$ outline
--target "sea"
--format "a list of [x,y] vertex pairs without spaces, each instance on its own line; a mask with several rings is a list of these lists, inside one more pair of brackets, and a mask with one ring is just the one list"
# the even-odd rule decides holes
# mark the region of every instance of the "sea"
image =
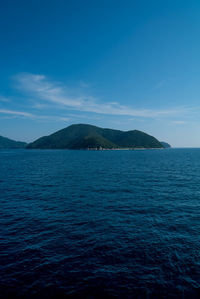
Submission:
[[200,298],[200,149],[184,149],[112,151],[57,150],[0,150],[0,298],[88,298]]

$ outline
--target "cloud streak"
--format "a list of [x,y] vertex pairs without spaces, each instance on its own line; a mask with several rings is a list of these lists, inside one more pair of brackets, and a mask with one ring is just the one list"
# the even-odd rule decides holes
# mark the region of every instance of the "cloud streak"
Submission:
[[78,111],[109,115],[114,115],[127,116],[140,117],[151,118],[156,117],[171,116],[179,114],[185,112],[185,109],[181,108],[167,109],[162,110],[140,109],[134,109],[131,107],[119,104],[118,102],[110,102],[104,103],[100,102],[95,98],[91,96],[73,96],[69,95],[69,90],[64,86],[59,83],[53,82],[49,80],[45,75],[39,75],[24,73],[16,76],[17,87],[21,90],[26,92],[30,96],[34,97],[38,100],[39,99],[55,105],[60,108],[65,108]]
[[47,115],[34,115],[34,114],[22,111],[18,111],[5,109],[0,109],[0,114],[4,114],[8,116],[9,114],[9,118],[21,116],[20,117],[30,118],[36,120],[45,122],[48,121],[58,121],[67,122],[71,119],[70,118],[62,116],[58,116],[52,115],[51,116]]
[[188,122],[181,120],[175,120],[171,122],[174,124],[181,125],[187,124],[186,123]]
[[0,114],[4,114],[18,116],[28,117],[30,118],[34,117],[34,115],[30,113],[22,111],[18,111],[5,109],[0,109]]
[[11,101],[7,98],[0,96],[0,102],[8,102]]

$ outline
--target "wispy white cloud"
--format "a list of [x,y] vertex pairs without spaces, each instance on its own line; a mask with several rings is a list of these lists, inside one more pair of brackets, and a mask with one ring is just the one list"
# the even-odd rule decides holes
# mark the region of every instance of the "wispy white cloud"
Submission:
[[35,116],[35,119],[39,121],[46,122],[61,122],[59,121],[63,122],[67,122],[70,121],[70,118],[62,116],[58,116],[52,115],[51,116],[47,115],[42,115],[38,116]]
[[0,97],[0,102],[10,102],[10,100],[8,98],[1,96]]
[[68,117],[63,116],[49,115],[37,115],[30,113],[22,111],[18,111],[5,109],[0,109],[0,114],[2,114],[6,115],[6,118],[19,117],[31,118],[35,120],[44,121],[58,121],[67,122],[71,119]]
[[174,124],[181,125],[183,125],[187,123],[187,121],[179,120],[175,120],[171,122]]
[[123,105],[117,102],[110,102],[104,103],[91,96],[73,96],[69,95],[69,89],[59,83],[53,82],[49,80],[46,76],[42,75],[38,75],[26,73],[16,75],[17,86],[22,90],[27,92],[29,96],[33,96],[43,101],[56,105],[61,108],[65,107],[71,110],[75,110],[79,111],[90,112],[101,114],[114,115],[120,115],[138,117],[147,117],[149,118],[154,117],[171,116],[183,113],[185,110],[184,108],[162,109],[161,110],[147,109],[134,109],[130,107]]
[[33,103],[33,105],[31,107],[35,109],[42,110],[45,108],[49,108],[52,107],[47,104],[41,103],[34,102],[36,103]]
[[5,109],[0,109],[0,113],[3,114],[18,116],[28,117],[30,118],[34,117],[34,115],[30,113],[22,111],[18,111]]

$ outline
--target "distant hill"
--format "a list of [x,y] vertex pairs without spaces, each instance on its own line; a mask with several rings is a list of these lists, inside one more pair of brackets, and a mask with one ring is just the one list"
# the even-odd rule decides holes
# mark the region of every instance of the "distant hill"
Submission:
[[117,148],[163,148],[163,145],[155,138],[143,132],[137,130],[127,131],[126,132],[118,130],[109,129],[105,129],[91,125],[83,124],[76,124],[63,129],[56,132],[48,136],[42,137],[38,139],[32,143],[28,144],[27,148],[30,149],[77,149],[100,148],[110,149]]
[[171,148],[171,145],[165,142],[161,141],[160,143],[162,144],[164,148]]
[[0,137],[0,149],[10,149],[25,148],[27,144],[24,142],[15,141],[5,137],[1,136]]

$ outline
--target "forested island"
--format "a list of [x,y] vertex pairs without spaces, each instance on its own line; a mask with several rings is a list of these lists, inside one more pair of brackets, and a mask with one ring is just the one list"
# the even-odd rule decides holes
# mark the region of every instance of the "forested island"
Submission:
[[126,149],[141,149],[160,148],[164,148],[163,144],[154,137],[147,134],[141,131],[137,130],[124,131],[105,128],[101,128],[96,126],[85,124],[74,124],[76,125],[71,125],[48,136],[42,137],[33,142],[28,144],[27,147],[29,149],[90,149],[102,150],[107,149],[113,150]]
[[0,149],[25,149],[23,148],[32,149],[71,149],[102,150],[123,150],[161,148],[159,149],[172,147],[168,143],[159,141],[154,137],[148,134],[138,130],[123,131],[119,130],[104,128],[86,124],[75,124],[69,126],[50,135],[42,137],[29,144],[25,142],[16,141],[2,136],[0,136]]
[[0,136],[0,149],[16,149],[25,148],[27,144],[28,143],[13,140],[2,136]]

